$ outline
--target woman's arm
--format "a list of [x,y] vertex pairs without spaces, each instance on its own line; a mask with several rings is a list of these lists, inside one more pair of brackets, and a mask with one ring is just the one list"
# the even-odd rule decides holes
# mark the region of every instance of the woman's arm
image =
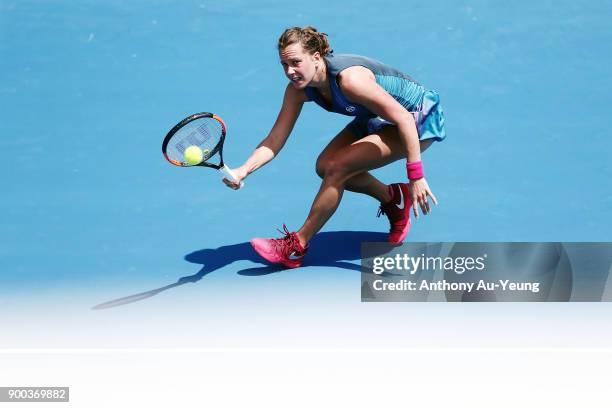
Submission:
[[304,91],[296,89],[289,83],[286,88],[281,109],[275,122],[271,130],[266,138],[260,142],[253,152],[243,165],[234,170],[238,179],[235,183],[224,179],[224,182],[229,186],[236,189],[242,180],[250,174],[270,161],[276,156],[283,147],[290,134],[301,111],[304,102],[308,100]]
[[352,66],[341,72],[341,77],[340,86],[343,92],[352,102],[360,104],[364,106],[377,115],[397,125],[400,137],[405,150],[405,156],[409,162],[421,161],[420,150],[420,145],[415,121],[413,115],[409,112],[386,91],[381,86],[377,84],[373,73],[367,68],[360,66]]

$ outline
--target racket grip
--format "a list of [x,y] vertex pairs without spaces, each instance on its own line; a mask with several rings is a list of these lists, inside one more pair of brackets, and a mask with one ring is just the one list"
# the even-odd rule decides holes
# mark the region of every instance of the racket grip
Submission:
[[[219,169],[219,170],[222,175],[227,179],[234,182],[236,181],[236,177],[235,175],[230,168],[225,165]],[[244,182],[240,181],[240,186],[241,188],[244,186]]]

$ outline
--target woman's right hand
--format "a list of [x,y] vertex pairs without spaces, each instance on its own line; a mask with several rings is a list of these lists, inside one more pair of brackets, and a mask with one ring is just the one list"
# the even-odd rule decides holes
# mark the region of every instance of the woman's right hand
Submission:
[[248,171],[242,166],[231,170],[234,174],[236,179],[235,181],[231,181],[225,178],[223,178],[223,182],[229,187],[235,190],[237,190],[241,188],[241,184],[248,175]]

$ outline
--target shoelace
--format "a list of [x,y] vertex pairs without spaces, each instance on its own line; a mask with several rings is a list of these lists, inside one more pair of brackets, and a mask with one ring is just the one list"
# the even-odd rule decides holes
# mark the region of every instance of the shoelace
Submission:
[[273,241],[276,246],[280,248],[281,252],[287,257],[293,253],[302,253],[298,250],[301,246],[295,233],[291,233],[286,226],[286,224],[283,224],[283,231],[277,229],[278,232],[285,235],[283,238],[275,239]]
[[[377,218],[381,218],[379,217],[384,214],[384,215],[389,216],[389,214],[384,208],[384,204],[381,204],[379,207],[377,214]],[[399,230],[401,230],[401,228],[397,226],[396,226],[394,222],[391,222],[390,231]]]

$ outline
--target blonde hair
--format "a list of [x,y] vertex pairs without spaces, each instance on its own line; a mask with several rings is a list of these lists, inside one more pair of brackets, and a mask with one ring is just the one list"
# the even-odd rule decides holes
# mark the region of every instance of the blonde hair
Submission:
[[297,43],[301,44],[304,50],[311,54],[319,52],[321,56],[327,56],[333,52],[327,39],[327,34],[320,32],[313,26],[307,26],[305,27],[293,27],[285,30],[278,40],[278,51],[282,50],[288,46]]

